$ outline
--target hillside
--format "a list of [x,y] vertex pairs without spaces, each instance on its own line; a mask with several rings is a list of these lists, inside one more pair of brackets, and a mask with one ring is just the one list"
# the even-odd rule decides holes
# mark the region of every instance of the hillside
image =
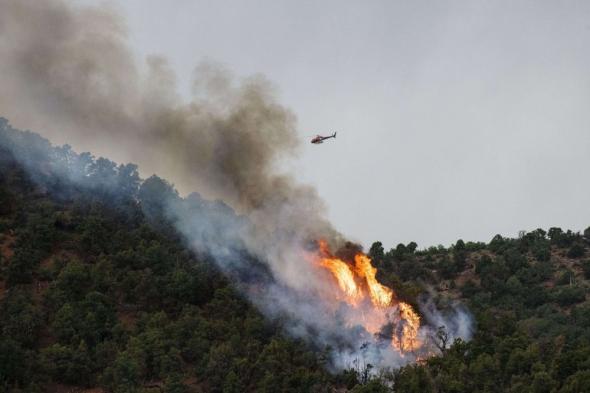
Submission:
[[[147,205],[154,188],[170,186],[155,176],[141,185],[133,166],[116,168],[105,160],[89,160],[93,175],[86,180],[94,187],[65,182],[45,171],[48,157],[41,157],[47,143],[34,134],[17,133],[19,148],[34,150],[39,162],[26,162],[27,171],[14,159],[0,130],[0,203],[0,391],[71,391],[75,387],[80,390],[129,392],[134,391],[198,392],[287,391],[324,391],[334,378],[322,369],[321,359],[303,345],[282,335],[280,321],[268,322],[233,289],[231,284],[206,258],[194,255],[165,223],[158,221],[153,205],[149,221],[139,204]],[[117,174],[116,188],[107,188],[106,176]]]
[[[444,327],[434,339],[440,346],[440,354],[414,365],[371,377],[368,366],[351,365],[350,369],[332,374],[327,363],[331,349],[314,346],[286,335],[281,318],[267,320],[237,291],[237,283],[217,269],[206,253],[196,254],[166,220],[156,195],[175,192],[170,184],[154,176],[142,182],[134,165],[120,165],[86,154],[76,155],[67,147],[54,149],[38,135],[13,130],[4,119],[0,120],[0,391],[173,392],[389,392],[589,392],[590,388],[590,229],[581,234],[554,228],[523,233],[517,240],[496,236],[487,244],[458,241],[450,248],[436,247],[420,250],[414,242],[387,250],[377,241],[369,250],[381,282],[396,290],[398,297],[417,307],[428,294],[440,310],[456,300],[468,307],[476,320],[473,340],[448,343]],[[194,195],[196,213],[206,216],[214,208],[232,214],[224,204],[207,202]],[[62,163],[77,159],[83,172],[64,175]],[[252,259],[252,275],[265,275]]]
[[524,234],[518,239],[509,239],[496,235],[489,244],[457,242],[448,249],[434,247],[424,251],[413,251],[413,246],[399,245],[385,254],[379,243],[374,244],[371,253],[381,266],[383,281],[400,289],[400,295],[410,298],[430,287],[435,291],[437,301],[441,307],[451,299],[458,299],[468,306],[476,319],[476,333],[469,343],[457,342],[439,356],[429,359],[422,364],[403,368],[396,376],[396,392],[435,392],[590,392],[590,267],[589,252],[590,228],[583,235],[551,227],[547,232],[541,229]]

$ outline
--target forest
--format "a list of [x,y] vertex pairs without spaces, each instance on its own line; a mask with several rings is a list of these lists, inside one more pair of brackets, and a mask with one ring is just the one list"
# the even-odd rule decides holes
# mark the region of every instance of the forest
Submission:
[[[55,147],[37,134],[13,129],[5,119],[0,119],[0,392],[229,392],[555,392],[559,393],[590,392],[590,227],[580,233],[555,227],[520,232],[516,239],[495,235],[488,243],[457,240],[453,245],[421,248],[413,242],[389,248],[377,241],[367,251],[378,270],[378,280],[395,290],[399,298],[418,307],[420,297],[430,296],[440,309],[454,302],[462,302],[475,318],[473,339],[450,341],[444,327],[438,329],[439,352],[415,364],[374,374],[368,364],[334,372],[328,363],[331,348],[320,348],[286,334],[282,318],[266,319],[240,292],[230,276],[224,275],[206,254],[194,253],[167,220],[158,202],[163,194],[175,194],[173,186],[156,175],[142,181],[134,164],[119,164],[87,153],[75,154],[69,146]],[[198,205],[204,215],[210,209],[231,209],[200,200]]]

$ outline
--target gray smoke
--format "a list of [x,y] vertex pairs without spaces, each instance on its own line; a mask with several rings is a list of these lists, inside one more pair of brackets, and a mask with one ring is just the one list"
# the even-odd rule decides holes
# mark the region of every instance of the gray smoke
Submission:
[[[208,64],[197,67],[194,87],[195,97],[190,103],[182,102],[175,90],[174,75],[162,58],[148,58],[145,70],[137,65],[127,44],[124,24],[119,16],[104,8],[75,7],[63,1],[2,0],[0,12],[0,109],[16,126],[41,130],[54,142],[70,144],[78,150],[90,151],[121,161],[138,163],[143,175],[155,173],[173,182],[182,193],[197,190],[209,198],[223,200],[255,223],[256,231],[250,231],[249,246],[264,257],[276,252],[283,238],[298,240],[321,235],[336,238],[337,234],[323,216],[324,206],[313,188],[296,184],[291,177],[275,172],[276,162],[295,154],[299,143],[295,128],[295,116],[276,102],[271,84],[258,75],[236,84],[223,68]],[[282,268],[276,271],[281,274],[286,271]]]
[[[237,81],[224,67],[208,63],[196,67],[192,101],[183,101],[176,91],[175,76],[162,57],[149,57],[144,65],[138,63],[128,46],[125,26],[120,16],[105,7],[76,7],[62,0],[0,0],[0,113],[18,127],[39,130],[54,143],[69,143],[76,149],[110,157],[119,162],[136,162],[144,176],[155,173],[171,181],[184,194],[197,190],[207,198],[221,200],[241,216],[237,218],[223,210],[208,209],[206,215],[190,214],[202,201],[194,196],[185,198],[175,196],[163,201],[169,218],[195,250],[209,253],[228,274],[243,267],[243,255],[235,250],[238,246],[267,263],[274,280],[256,288],[245,285],[252,301],[270,316],[286,315],[294,322],[286,328],[293,334],[324,345],[339,346],[344,341],[347,345],[340,353],[361,357],[360,344],[371,339],[365,332],[344,329],[331,315],[333,305],[320,300],[329,278],[301,259],[301,250],[310,239],[327,238],[334,246],[342,242],[342,237],[324,217],[325,206],[313,188],[296,183],[292,177],[277,170],[278,163],[296,155],[299,145],[294,114],[276,102],[273,86],[260,75]],[[390,349],[379,350],[373,364],[385,366],[396,366],[402,363],[400,356]],[[335,366],[347,367],[343,357],[335,360]]]

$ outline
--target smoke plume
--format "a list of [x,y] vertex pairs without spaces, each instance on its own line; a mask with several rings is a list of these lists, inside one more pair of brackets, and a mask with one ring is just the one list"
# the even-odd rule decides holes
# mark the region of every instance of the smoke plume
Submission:
[[[17,127],[38,130],[55,143],[69,143],[76,149],[110,157],[116,161],[137,163],[143,176],[155,173],[171,181],[184,194],[197,190],[208,199],[218,199],[230,206],[240,217],[213,209],[206,215],[191,215],[192,208],[200,203],[196,196],[182,198],[175,196],[163,201],[169,218],[195,250],[208,252],[228,274],[234,274],[245,264],[242,250],[266,262],[273,278],[250,297],[268,316],[287,314],[293,322],[286,329],[291,333],[319,344],[337,347],[336,343],[348,343],[345,352],[352,358],[361,354],[360,343],[370,340],[364,332],[348,331],[326,313],[325,305],[316,297],[327,279],[301,259],[301,250],[310,239],[324,238],[337,247],[343,238],[324,217],[324,205],[313,188],[296,183],[292,177],[275,169],[281,160],[296,156],[299,146],[295,115],[277,102],[273,86],[261,76],[237,80],[221,66],[208,63],[196,67],[192,99],[187,102],[176,92],[175,77],[164,58],[151,56],[143,63],[138,62],[128,45],[125,24],[119,15],[106,7],[78,7],[61,0],[0,0],[0,114],[9,118]],[[393,366],[401,364],[400,356],[388,349],[372,359],[376,365]],[[338,367],[346,367],[348,357],[343,355],[333,363]]]

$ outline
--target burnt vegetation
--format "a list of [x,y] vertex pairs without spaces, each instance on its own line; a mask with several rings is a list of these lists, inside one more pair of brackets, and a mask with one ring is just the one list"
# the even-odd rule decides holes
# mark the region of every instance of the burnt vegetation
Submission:
[[[378,241],[369,248],[381,282],[396,290],[397,296],[417,307],[427,293],[441,310],[458,299],[470,309],[476,322],[473,340],[450,342],[443,326],[433,336],[440,353],[418,364],[376,375],[359,359],[346,372],[328,373],[330,348],[315,348],[285,335],[281,319],[266,320],[205,255],[195,255],[166,219],[160,202],[163,194],[175,193],[173,186],[156,176],[142,182],[134,165],[117,165],[106,159],[74,153],[67,147],[54,148],[36,134],[12,130],[4,119],[0,120],[0,391],[212,392],[590,392],[590,228],[581,234],[554,228],[523,233],[516,239],[495,236],[488,244],[459,241],[447,248],[441,246],[420,250],[414,242],[387,250]],[[194,195],[193,214],[210,209],[229,209],[223,205],[206,203]],[[75,160],[80,173],[62,173]]]

